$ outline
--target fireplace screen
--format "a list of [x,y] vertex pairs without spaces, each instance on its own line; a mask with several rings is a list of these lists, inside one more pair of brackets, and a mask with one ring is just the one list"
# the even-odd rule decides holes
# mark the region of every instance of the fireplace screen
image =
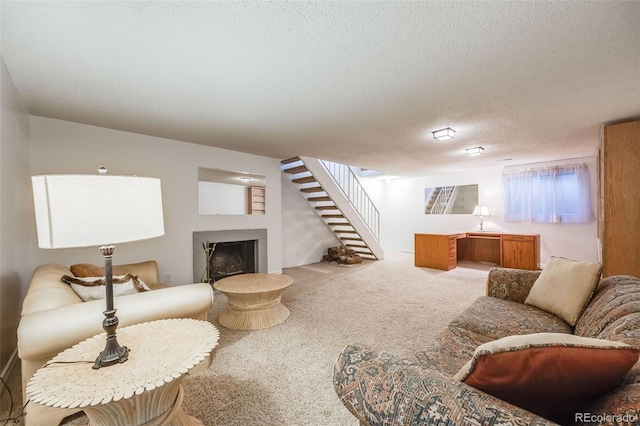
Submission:
[[249,240],[245,241],[221,242],[214,243],[208,242],[203,244],[207,259],[208,259],[206,272],[207,278],[206,282],[212,283],[226,277],[234,275],[256,272],[256,246],[257,240]]

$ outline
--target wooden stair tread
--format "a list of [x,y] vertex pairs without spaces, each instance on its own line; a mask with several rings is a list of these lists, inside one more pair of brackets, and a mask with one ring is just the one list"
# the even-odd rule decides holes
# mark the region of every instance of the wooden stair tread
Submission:
[[323,218],[341,218],[345,217],[341,214],[329,214],[325,215],[322,215]]
[[327,206],[316,206],[315,209],[318,210],[339,210],[337,206],[333,205],[329,205]]
[[306,166],[302,165],[303,166],[298,166],[289,168],[284,170],[285,173],[294,174],[302,173],[304,172],[308,172],[308,170]]
[[309,196],[308,201],[313,202],[332,201],[332,199],[328,196],[320,196],[316,197],[310,197]]
[[312,176],[305,176],[307,177],[297,178],[292,180],[292,182],[297,183],[308,183],[317,182],[317,180]]
[[281,161],[281,164],[285,165],[286,164],[290,164],[296,162],[301,161],[299,157],[291,157],[293,158],[286,159]]
[[357,254],[362,256],[364,254],[373,254],[367,251],[357,250],[352,247],[348,247],[349,250],[352,250]]
[[320,186],[313,186],[315,187],[301,188],[300,191],[302,192],[309,193],[322,192],[325,190]]

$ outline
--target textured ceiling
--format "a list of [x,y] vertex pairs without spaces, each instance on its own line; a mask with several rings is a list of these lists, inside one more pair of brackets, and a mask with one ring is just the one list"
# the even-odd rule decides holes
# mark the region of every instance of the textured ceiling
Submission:
[[[434,174],[482,167],[595,155],[603,123],[640,117],[640,2],[158,2],[38,2],[2,0],[1,54],[31,114],[224,148],[284,159],[297,155],[323,158],[398,175]],[[449,126],[458,132],[451,142],[434,141],[431,131]],[[478,145],[486,148],[483,157],[466,157],[464,149]]]

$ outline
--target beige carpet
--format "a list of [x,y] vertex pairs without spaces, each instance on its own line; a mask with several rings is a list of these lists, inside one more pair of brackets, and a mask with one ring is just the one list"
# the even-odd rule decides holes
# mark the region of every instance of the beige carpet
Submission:
[[[432,342],[436,334],[477,297],[483,294],[489,266],[469,263],[447,272],[414,267],[412,253],[390,252],[383,261],[370,261],[350,267],[323,263],[284,269],[284,273],[292,277],[295,282],[283,293],[282,302],[292,313],[285,323],[269,329],[254,331],[230,331],[218,325],[217,318],[227,302],[225,295],[217,294],[209,319],[219,328],[221,336],[210,368],[205,372],[185,378],[183,382],[185,393],[184,410],[208,425],[354,425],[359,424],[338,400],[332,385],[332,367],[337,354],[349,343],[358,342],[389,350],[408,357]],[[88,423],[85,416],[79,415],[64,422],[71,425]]]

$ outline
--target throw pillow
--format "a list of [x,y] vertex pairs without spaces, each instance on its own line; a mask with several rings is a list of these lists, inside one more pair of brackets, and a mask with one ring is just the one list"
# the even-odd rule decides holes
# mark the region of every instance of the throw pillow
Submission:
[[81,264],[75,264],[70,266],[70,270],[72,274],[76,277],[100,277],[105,275],[105,271],[104,266],[100,266],[92,264],[85,263]]
[[598,263],[579,262],[559,257],[552,257],[549,261],[532,287],[524,303],[531,305],[560,317],[571,326],[575,326],[579,317],[591,298],[599,281],[602,265]]
[[[62,281],[70,285],[76,294],[85,302],[93,300],[104,299],[106,295],[105,281],[104,277],[73,277],[65,275],[61,277]],[[113,293],[114,297],[129,294],[140,292],[149,291],[150,289],[146,284],[135,275],[129,274],[121,276],[113,276]]]
[[558,423],[565,424],[573,422],[574,413],[581,412],[602,395],[619,386],[629,371],[638,360],[640,350],[636,347],[619,342],[575,336],[571,334],[553,333],[539,333],[535,334],[510,336],[483,344],[477,347],[472,358],[453,378],[466,384]]

